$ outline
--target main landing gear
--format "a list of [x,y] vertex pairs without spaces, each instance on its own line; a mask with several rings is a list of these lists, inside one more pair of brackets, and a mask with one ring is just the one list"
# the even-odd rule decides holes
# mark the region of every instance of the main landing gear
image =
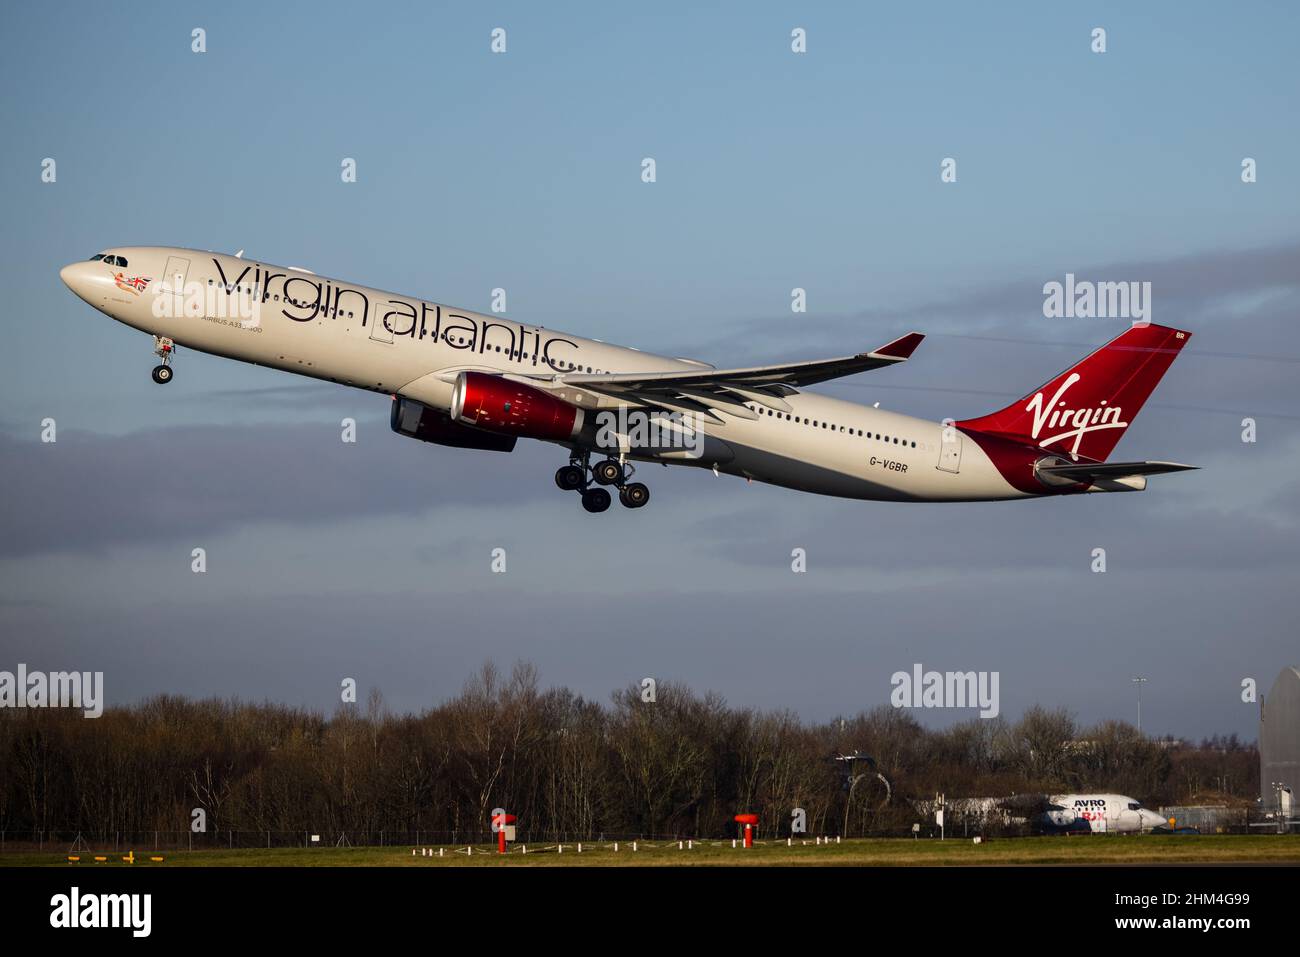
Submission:
[[635,509],[643,506],[649,501],[649,490],[643,483],[626,481],[634,474],[634,468],[620,459],[608,458],[597,463],[593,468],[590,464],[590,452],[585,451],[571,456],[569,465],[559,468],[555,475],[556,484],[562,491],[580,491],[583,508],[589,512],[598,513],[607,510],[612,502],[612,497],[606,486],[617,487],[620,502],[627,508]]
[[173,379],[173,371],[170,367],[170,360],[175,347],[173,341],[168,337],[155,336],[155,354],[161,358],[161,363],[152,370],[153,381],[158,384],[167,384]]

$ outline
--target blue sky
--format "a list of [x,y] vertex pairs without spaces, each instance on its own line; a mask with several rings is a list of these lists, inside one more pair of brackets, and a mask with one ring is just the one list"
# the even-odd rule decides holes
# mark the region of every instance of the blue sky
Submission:
[[[720,690],[734,703],[793,708],[816,719],[884,702],[890,673],[911,664],[1000,670],[1006,712],[1037,701],[1068,706],[1086,720],[1131,714],[1130,673],[1148,670],[1147,726],[1180,734],[1255,733],[1255,712],[1234,694],[1241,675],[1267,680],[1296,657],[1296,467],[1300,462],[1294,298],[1300,284],[1296,32],[1300,15],[1292,4],[796,4],[636,5],[632,4],[163,4],[25,4],[8,15],[9,51],[1,64],[0,267],[10,297],[0,369],[0,454],[12,491],[0,520],[0,661],[100,666],[119,701],[163,690],[331,704],[341,674],[381,687],[395,707],[414,708],[453,691],[483,658],[536,660],[545,679],[596,696],[649,674]],[[1146,494],[1008,506],[920,509],[829,500],[657,469],[649,511],[589,518],[549,484],[561,453],[538,445],[501,459],[414,445],[387,432],[385,400],[189,353],[164,393],[148,380],[149,340],[95,313],[61,287],[57,268],[108,246],[136,242],[216,248],[486,311],[493,287],[506,288],[512,317],[718,364],[845,354],[917,328],[931,336],[908,366],[836,384],[825,391],[933,417],[978,414],[1024,392],[1119,330],[1103,321],[1043,319],[1041,286],[1066,274],[1154,282],[1155,320],[1192,329],[1196,336],[1118,452],[1205,464],[1204,472],[1157,481]],[[513,557],[504,582],[486,575],[488,550],[501,544]],[[809,548],[811,574],[796,580],[787,567],[792,546]],[[338,420],[358,418],[362,441],[340,450]],[[1086,573],[1093,546],[1108,546],[1113,572]],[[60,423],[56,447],[34,444],[45,416]],[[210,550],[210,572],[188,572],[194,546]],[[1258,418],[1260,442],[1243,446],[1239,421]],[[790,289],[807,289],[809,312],[790,315]],[[790,53],[791,28],[807,29],[808,53]],[[488,51],[492,28],[507,30],[507,54]],[[1242,158],[1258,160],[1259,182],[1241,183]],[[939,182],[942,158],[957,159],[957,183]],[[357,160],[358,183],[340,182],[342,158]],[[640,182],[642,158],[656,159],[658,182]],[[43,158],[57,160],[57,183],[40,182]],[[190,52],[193,28],[206,29],[207,53]],[[1107,53],[1089,50],[1096,26],[1107,29]]]

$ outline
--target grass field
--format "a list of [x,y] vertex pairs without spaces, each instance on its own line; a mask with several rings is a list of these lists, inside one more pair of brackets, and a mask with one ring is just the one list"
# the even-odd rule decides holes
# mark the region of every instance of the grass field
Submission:
[[[79,862],[69,862],[66,853],[9,852],[0,856],[0,866],[58,866],[77,869],[121,867],[151,868],[205,866],[411,866],[415,867],[676,866],[848,865],[857,866],[1100,865],[1152,864],[1300,864],[1300,835],[1096,836],[995,839],[977,845],[969,840],[862,839],[835,844],[760,842],[752,849],[732,848],[730,840],[696,842],[693,849],[679,849],[676,842],[638,842],[635,852],[631,843],[584,843],[580,854],[576,844],[565,844],[561,853],[552,845],[512,846],[509,855],[501,856],[490,846],[477,846],[467,855],[464,847],[443,846],[443,857],[412,855],[410,847],[284,848],[158,852],[136,849],[134,865],[121,860],[125,853],[81,852]],[[165,858],[160,862],[149,861],[151,855]],[[95,862],[96,853],[108,860]]]

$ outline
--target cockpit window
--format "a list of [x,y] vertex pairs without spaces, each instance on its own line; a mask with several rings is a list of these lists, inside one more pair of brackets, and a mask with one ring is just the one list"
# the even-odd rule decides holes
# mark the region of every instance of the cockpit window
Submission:
[[128,264],[127,260],[121,256],[114,256],[114,264],[120,267],[126,267]]
[[94,256],[90,257],[89,261],[97,261],[105,259],[105,254],[100,253]]
[[1142,808],[1141,802],[1130,802],[1128,805],[1128,809],[1132,811],[1136,811]]

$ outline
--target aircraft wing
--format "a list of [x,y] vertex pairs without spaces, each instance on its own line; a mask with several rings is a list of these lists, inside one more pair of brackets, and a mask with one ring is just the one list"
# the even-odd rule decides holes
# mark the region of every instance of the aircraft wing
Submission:
[[745,404],[748,400],[781,411],[790,411],[782,397],[802,387],[906,361],[925,336],[912,332],[871,351],[847,357],[726,370],[696,369],[661,372],[609,374],[567,374],[562,377],[565,383],[681,410],[712,409],[745,418],[757,418]]
[[1053,803],[1048,795],[1031,793],[1010,796],[1005,798],[999,799],[996,806],[1002,810],[1027,816],[1044,813],[1049,810],[1063,810],[1062,806]]
[[1176,463],[1155,461],[1151,462],[1130,462],[1086,463],[1039,466],[1037,471],[1048,475],[1081,482],[1103,478],[1117,479],[1132,476],[1141,476],[1197,469],[1199,467]]

